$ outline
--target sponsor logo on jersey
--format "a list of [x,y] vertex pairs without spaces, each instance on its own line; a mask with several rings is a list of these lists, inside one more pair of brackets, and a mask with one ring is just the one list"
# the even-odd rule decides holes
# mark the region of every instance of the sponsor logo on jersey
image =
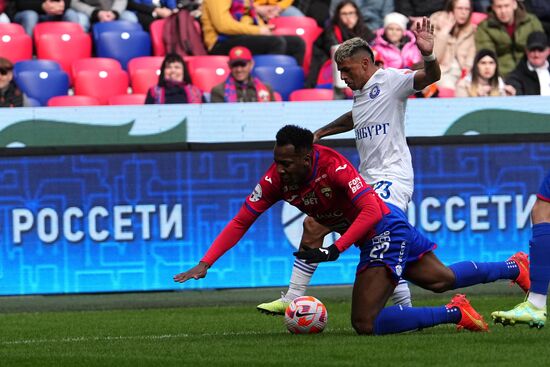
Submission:
[[252,202],[256,202],[260,200],[262,196],[262,188],[260,184],[257,184],[250,196],[249,199]]
[[358,175],[357,177],[348,182],[348,185],[352,191],[352,193],[356,193],[358,191],[362,188],[363,188],[363,183],[360,177]]
[[384,123],[380,124],[376,124],[355,129],[356,140],[360,140],[368,138],[372,140],[374,136],[386,135],[388,133],[388,129],[389,123]]
[[343,212],[340,210],[335,210],[334,212],[330,212],[320,213],[316,214],[315,217],[320,220],[326,219],[330,219],[337,218],[343,216]]
[[372,88],[369,93],[369,97],[372,99],[375,99],[380,93],[380,88],[377,83]]
[[324,174],[323,175],[318,177],[315,179],[315,183],[316,183],[327,177],[327,174],[326,173]]
[[304,196],[302,199],[304,203],[305,206],[318,204],[318,199],[316,196],[314,191],[312,191]]
[[339,166],[335,169],[335,172],[337,172],[341,170],[345,170],[347,168],[347,164],[343,164],[345,165]]
[[320,190],[323,195],[328,198],[331,198],[332,194],[332,189],[329,187],[322,187],[321,190]]

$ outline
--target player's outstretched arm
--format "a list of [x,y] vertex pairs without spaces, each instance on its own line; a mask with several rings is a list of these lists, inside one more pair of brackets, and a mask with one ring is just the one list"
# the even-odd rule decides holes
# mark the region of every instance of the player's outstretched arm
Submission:
[[194,279],[197,280],[205,277],[208,269],[211,266],[205,262],[201,261],[199,264],[185,272],[180,273],[174,276],[174,281],[177,282],[182,283],[190,279]]
[[440,79],[441,73],[439,64],[433,52],[434,48],[434,26],[428,18],[423,17],[421,22],[417,22],[413,29],[416,39],[416,44],[423,57],[424,63],[424,67],[415,74],[414,79],[414,88],[417,90],[421,90],[431,84],[436,82]]
[[353,124],[352,113],[353,112],[349,111],[336,119],[330,123],[322,127],[314,132],[314,139],[313,143],[318,143],[320,139],[326,136],[342,133],[352,130],[354,125]]

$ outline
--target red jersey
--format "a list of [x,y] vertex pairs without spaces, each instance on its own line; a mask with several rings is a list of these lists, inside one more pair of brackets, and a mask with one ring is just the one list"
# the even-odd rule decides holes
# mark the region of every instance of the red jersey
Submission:
[[343,251],[354,243],[367,240],[373,236],[375,225],[379,222],[383,215],[391,212],[370,186],[363,179],[351,163],[341,154],[330,148],[318,145],[313,145],[312,172],[306,183],[299,185],[288,185],[283,183],[276,169],[275,162],[271,165],[244,204],[240,211],[226,227],[214,242],[202,260],[210,265],[214,262],[238,241],[258,216],[280,200],[284,200],[297,208],[304,213],[316,219],[320,223],[343,235],[335,243],[339,250]]

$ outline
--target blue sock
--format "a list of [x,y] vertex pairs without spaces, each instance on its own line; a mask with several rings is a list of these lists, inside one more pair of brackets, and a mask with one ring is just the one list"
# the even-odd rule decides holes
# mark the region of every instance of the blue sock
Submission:
[[461,288],[483,283],[489,283],[501,279],[516,279],[519,274],[519,268],[515,262],[507,260],[508,261],[496,262],[482,262],[466,261],[450,265],[449,268],[454,272],[456,280],[453,289]]
[[425,328],[446,323],[458,323],[461,318],[461,312],[455,307],[448,309],[444,306],[434,307],[404,307],[399,305],[383,308],[375,320],[374,335],[380,335],[397,333]]
[[530,252],[530,272],[531,286],[530,291],[540,294],[547,295],[548,291],[548,287],[550,280],[550,223],[541,223],[533,225],[532,230],[533,234],[530,243],[529,254]]

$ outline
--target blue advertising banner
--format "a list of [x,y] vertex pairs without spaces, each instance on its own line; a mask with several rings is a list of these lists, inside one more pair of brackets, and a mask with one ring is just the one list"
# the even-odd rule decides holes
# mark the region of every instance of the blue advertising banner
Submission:
[[[180,285],[172,282],[172,276],[196,264],[215,237],[238,210],[272,160],[272,152],[268,150],[253,151],[173,152],[152,152],[46,156],[0,157],[0,295],[94,292],[161,290],[188,288],[206,288],[280,286],[287,284],[294,260],[291,254],[299,241],[302,216],[286,204],[278,203],[255,223],[242,240],[210,269],[205,279]],[[527,250],[530,233],[529,214],[540,182],[550,167],[550,143],[526,144],[424,146],[412,147],[416,178],[414,202],[410,207],[409,218],[424,233],[438,244],[437,254],[446,264],[467,259],[489,261],[506,258],[517,250]],[[313,279],[313,284],[344,284],[353,282],[358,255],[357,249],[351,248],[335,263],[322,264]],[[339,148],[353,163],[358,162],[355,148]]]

